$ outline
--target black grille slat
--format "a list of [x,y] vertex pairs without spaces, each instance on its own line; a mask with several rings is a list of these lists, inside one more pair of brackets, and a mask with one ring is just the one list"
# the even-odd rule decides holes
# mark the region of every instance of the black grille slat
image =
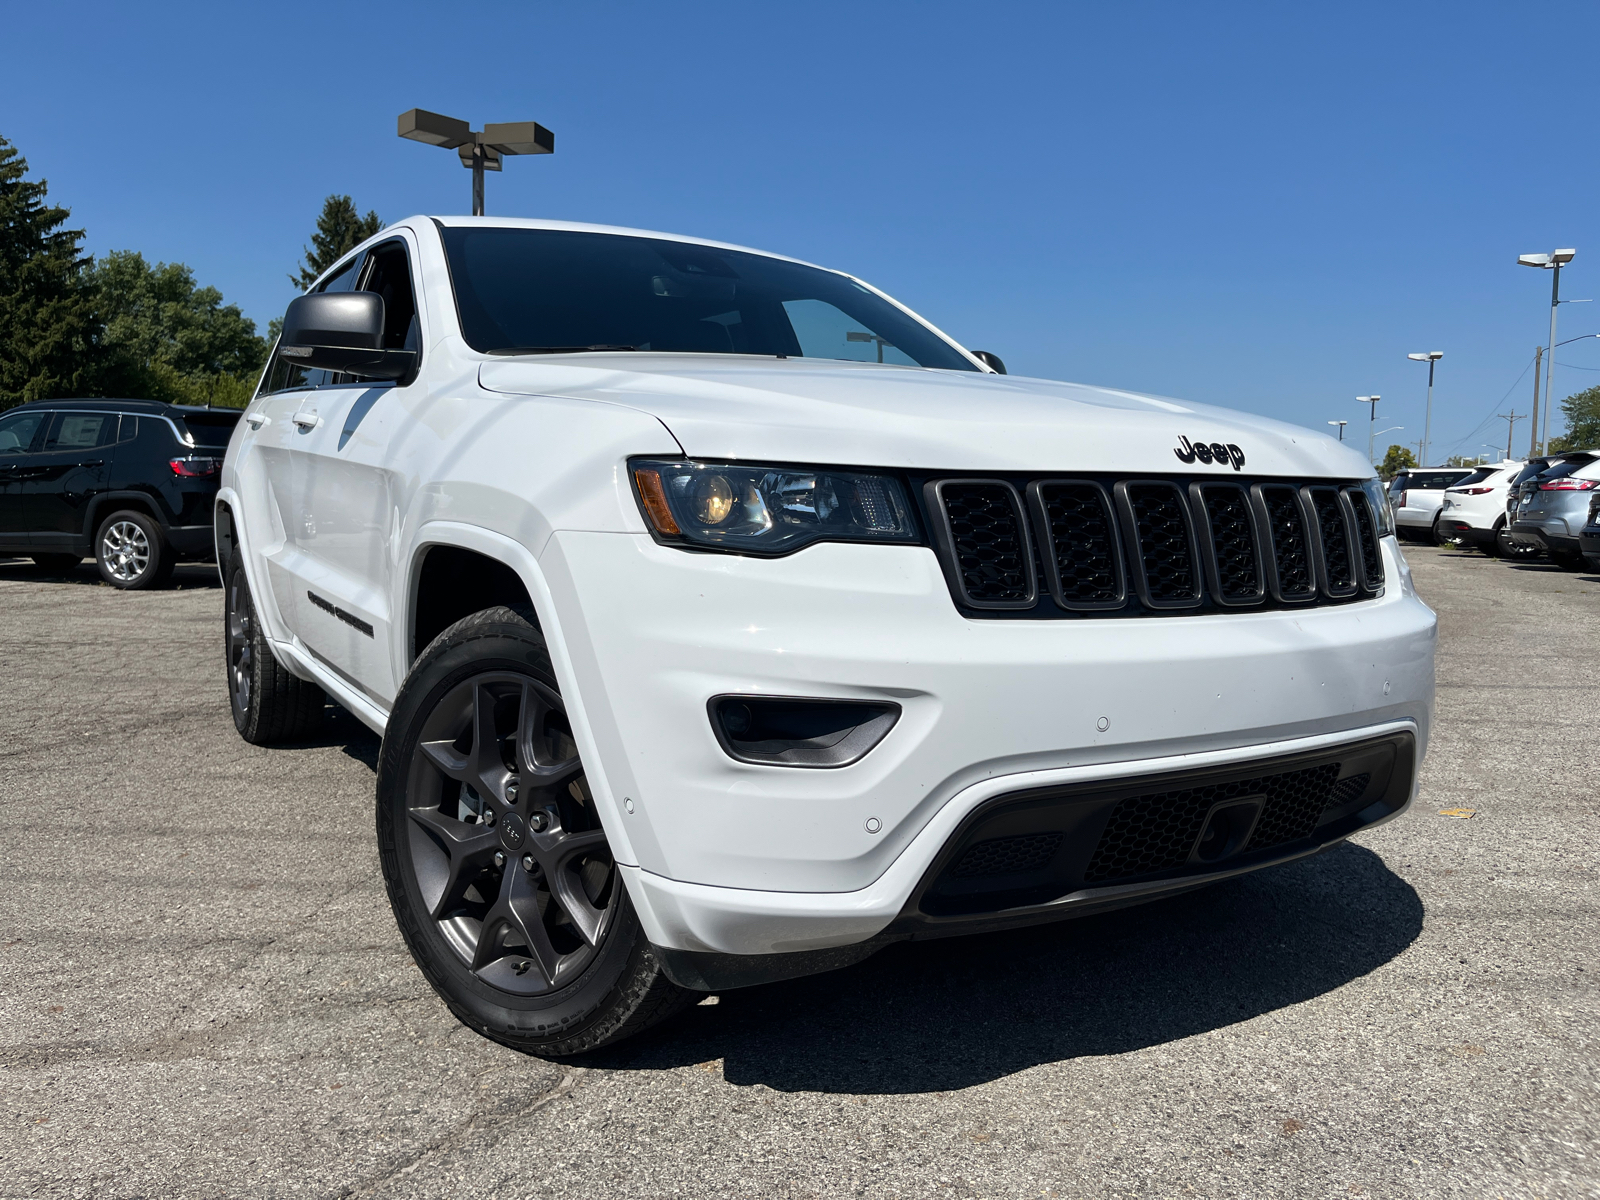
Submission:
[[967,850],[949,874],[953,878],[999,877],[1026,874],[1044,869],[1054,856],[1064,837],[1060,831],[994,838],[976,843]]
[[1031,604],[1035,598],[1031,553],[1023,526],[1023,515],[1014,490],[1004,483],[985,481],[959,481],[942,484],[939,491],[951,548],[963,592],[970,604],[1009,607]]
[[1239,485],[1194,485],[1200,503],[1199,508],[1208,540],[1210,585],[1214,597],[1224,604],[1239,605],[1257,603],[1266,595],[1255,530],[1247,493]]
[[1383,594],[1384,571],[1380,516],[1363,486],[1350,480],[1320,481],[1181,476],[1148,478],[1030,478],[1007,476],[916,479],[940,564],[959,608],[974,617],[1022,615],[1047,619],[1184,615],[1232,610],[1357,602]]
[[1350,543],[1349,530],[1339,492],[1334,488],[1312,487],[1307,490],[1316,519],[1321,558],[1323,587],[1330,596],[1337,598],[1353,594],[1358,586],[1356,559]]
[[1126,601],[1115,520],[1108,496],[1098,484],[1078,481],[1053,481],[1033,485],[1033,510],[1057,602],[1070,609],[1092,610],[1121,607]]
[[1213,807],[1220,801],[1259,795],[1265,799],[1247,850],[1266,849],[1310,836],[1333,791],[1340,764],[1328,763],[1297,771],[1135,796],[1120,800],[1111,814],[1083,877],[1086,883],[1098,884],[1180,868],[1185,864]]
[[1309,532],[1297,489],[1286,485],[1262,485],[1258,491],[1267,516],[1268,534],[1276,573],[1278,598],[1286,602],[1307,601],[1315,597],[1316,585]]
[[1381,590],[1385,579],[1370,498],[1363,489],[1349,488],[1344,490],[1355,522],[1362,572],[1362,582],[1366,591],[1375,592]]
[[1162,482],[1131,482],[1117,484],[1129,528],[1131,558],[1135,560],[1142,600],[1154,608],[1191,607],[1201,602],[1199,570],[1187,507],[1183,495],[1174,484]]

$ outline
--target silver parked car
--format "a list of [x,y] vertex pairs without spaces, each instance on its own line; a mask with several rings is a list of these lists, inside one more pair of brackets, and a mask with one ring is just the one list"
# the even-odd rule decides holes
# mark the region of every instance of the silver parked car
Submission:
[[1579,536],[1580,549],[1588,569],[1600,572],[1600,492],[1596,492],[1589,502],[1587,522]]
[[1436,467],[1432,468],[1405,468],[1398,472],[1388,485],[1388,493],[1398,535],[1403,539],[1425,540],[1432,544],[1438,541],[1438,521],[1445,490],[1458,484],[1475,472],[1471,467]]
[[1506,536],[1514,544],[1541,547],[1554,563],[1570,570],[1581,570],[1584,564],[1579,538],[1588,518],[1590,503],[1600,485],[1600,450],[1570,452],[1549,456],[1548,464],[1536,474],[1521,481],[1515,490],[1517,503]]

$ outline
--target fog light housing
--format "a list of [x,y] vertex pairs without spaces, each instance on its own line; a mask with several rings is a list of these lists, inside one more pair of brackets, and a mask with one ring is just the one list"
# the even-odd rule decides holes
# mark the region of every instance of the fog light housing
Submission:
[[707,702],[713,732],[725,753],[738,761],[757,765],[836,769],[859,761],[885,738],[899,718],[901,707],[893,702],[740,695],[720,695]]

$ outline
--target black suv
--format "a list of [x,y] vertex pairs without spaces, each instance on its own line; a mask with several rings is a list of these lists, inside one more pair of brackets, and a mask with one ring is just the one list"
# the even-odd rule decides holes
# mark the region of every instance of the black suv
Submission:
[[32,402],[0,412],[0,552],[28,555],[44,568],[65,570],[92,554],[105,581],[118,588],[143,588],[166,580],[179,559],[210,559],[215,552],[211,514],[225,448],[242,411],[175,406],[153,401],[103,399]]

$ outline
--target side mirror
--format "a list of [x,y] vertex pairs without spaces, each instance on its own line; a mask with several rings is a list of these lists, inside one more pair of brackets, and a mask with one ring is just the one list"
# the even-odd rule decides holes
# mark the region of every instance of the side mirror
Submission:
[[1003,375],[1007,373],[1004,362],[996,355],[990,352],[979,350],[970,351],[973,356],[999,374]]
[[383,379],[400,379],[414,368],[417,356],[413,351],[387,350],[382,347],[385,315],[384,301],[380,295],[368,291],[306,294],[290,302],[279,343],[279,355],[298,366]]

